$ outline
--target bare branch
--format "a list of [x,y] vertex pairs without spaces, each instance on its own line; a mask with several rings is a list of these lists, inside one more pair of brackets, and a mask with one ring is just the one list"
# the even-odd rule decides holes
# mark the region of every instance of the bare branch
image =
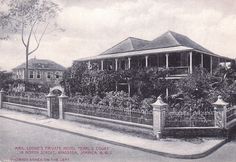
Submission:
[[33,32],[35,40],[37,44],[39,43],[38,39],[36,35],[37,31],[39,25],[36,25],[36,27],[34,31]]
[[49,24],[49,23],[48,21],[47,25],[46,25],[44,30],[42,34],[41,35],[40,39],[38,41],[36,48],[27,54],[29,55],[33,53],[39,48],[41,41],[43,37],[44,36]]
[[[33,30],[35,25],[37,21],[38,20],[35,20],[31,27],[30,32],[28,37],[27,46],[26,48],[29,49],[30,41]],[[29,54],[28,53],[28,55],[29,55]]]
[[39,43],[36,35],[36,32],[33,32],[35,40],[37,44]]
[[24,46],[27,47],[27,46],[24,40],[24,23],[22,23],[22,28],[21,35],[21,39]]

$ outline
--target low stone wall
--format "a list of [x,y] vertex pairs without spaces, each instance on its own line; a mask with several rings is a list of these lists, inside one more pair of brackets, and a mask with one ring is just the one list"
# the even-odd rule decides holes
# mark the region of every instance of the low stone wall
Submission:
[[79,122],[79,123],[90,124],[101,127],[106,128],[112,129],[112,130],[124,132],[134,134],[138,136],[144,136],[147,138],[151,138],[151,139],[155,138],[153,133],[153,129],[152,126],[135,123],[128,122],[110,119],[103,118],[99,117],[85,115],[72,113],[70,112],[65,112],[64,115],[64,119],[67,120]]
[[18,111],[23,112],[31,113],[36,114],[43,115],[47,116],[47,109],[45,108],[41,108],[27,105],[23,105],[14,103],[7,102],[3,102],[3,103],[2,107],[6,109]]
[[165,128],[163,131],[163,136],[169,137],[182,138],[186,138],[203,137],[226,137],[227,135],[227,130],[221,128],[213,127],[179,127],[173,128],[175,127],[170,127],[172,128]]

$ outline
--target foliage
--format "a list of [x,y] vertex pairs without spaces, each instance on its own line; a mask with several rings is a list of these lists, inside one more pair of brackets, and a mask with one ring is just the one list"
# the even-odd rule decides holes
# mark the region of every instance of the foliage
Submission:
[[178,93],[169,97],[168,104],[169,102],[170,108],[174,111],[186,111],[192,113],[198,111],[204,111],[213,110],[213,108],[211,104],[208,99],[209,99],[209,95],[212,90],[211,84],[212,82],[212,77],[205,69],[199,68],[195,68],[193,74],[189,74],[187,77],[180,80],[176,82],[176,85]]
[[194,74],[191,74],[187,77],[180,80],[179,79],[178,86],[179,92],[183,93],[185,96],[189,96],[190,98],[195,99],[206,98],[211,88],[211,75],[204,69],[196,68],[193,73]]
[[4,71],[0,71],[0,88],[4,88],[2,89],[7,90],[9,89],[9,83],[10,85],[13,81],[12,77],[12,73]]
[[131,108],[132,104],[133,102],[134,104],[134,100],[130,97],[129,98],[128,94],[122,91],[115,92],[111,91],[112,92],[107,92],[106,95],[98,104],[103,105],[115,107],[120,107]]
[[146,98],[142,100],[141,98],[135,95],[131,97],[127,96],[129,95],[123,91],[111,91],[104,94],[106,95],[102,98],[97,95],[96,96],[86,95],[77,95],[73,97],[70,98],[69,101],[78,103],[83,104],[88,104],[104,106],[108,106],[117,108],[121,109],[140,110],[148,112],[152,111],[152,106],[150,105],[156,101],[156,97],[152,96],[151,98]]
[[180,111],[184,110],[188,110],[190,112],[199,111],[197,110],[204,111],[213,110],[212,103],[216,101],[218,95],[221,95],[226,102],[232,103],[234,99],[232,96],[232,94],[236,93],[236,83],[232,77],[235,72],[234,68],[227,69],[223,67],[218,67],[214,74],[214,75],[209,74],[205,69],[199,68],[194,69],[194,72],[187,77],[180,80],[175,84],[177,84],[178,94],[170,96],[168,101],[171,108],[176,109]]
[[212,102],[216,99],[218,95],[221,95],[225,101],[230,103],[231,105],[236,104],[236,83],[236,67],[235,62],[231,62],[231,64],[230,68],[228,68],[220,66],[217,69],[214,74],[214,82],[212,83],[212,87],[213,89],[209,95]]
[[[2,88],[6,91],[10,93],[14,93],[18,94],[17,91],[23,93],[28,92],[37,93],[35,92],[42,93],[48,93],[49,87],[49,85],[43,84],[34,83],[22,81],[23,80],[18,80],[12,79],[12,72],[0,71],[0,88]],[[22,87],[24,88],[20,90],[17,88]]]
[[82,82],[82,76],[85,71],[87,67],[86,63],[78,63],[74,62],[71,68],[69,68],[65,71],[63,75],[63,79],[61,83],[65,88],[67,95],[71,96],[71,97],[76,95],[77,93],[81,93],[82,89],[81,80]]
[[97,95],[101,97],[105,96],[106,92],[116,91],[116,83],[129,83],[131,86],[132,91],[133,89],[132,95],[136,94],[142,98],[146,98],[153,95],[158,96],[165,93],[165,89],[172,86],[172,81],[164,79],[169,72],[169,70],[164,68],[151,68],[139,69],[117,70],[119,71],[111,70],[104,70],[102,71],[97,69],[89,70],[87,69],[88,65],[84,62],[74,62],[74,63],[71,69],[69,69],[63,78],[63,82],[62,82],[65,87],[66,91],[68,95],[73,96],[77,94],[86,95],[93,95],[91,96]]
[[[169,96],[167,101],[170,106],[170,109],[176,111],[185,111],[191,113],[195,113],[199,111],[205,112],[206,111],[212,111],[213,109],[212,103],[216,101],[218,95],[222,95],[224,100],[228,102],[232,102],[232,93],[236,92],[234,77],[235,71],[232,66],[230,69],[225,69],[220,66],[212,76],[207,70],[202,68],[196,68],[193,70],[193,74],[190,74],[186,77],[179,80],[168,80],[165,78],[170,72],[170,70],[163,68],[152,68],[121,70],[116,71],[112,70],[107,70],[101,71],[97,69],[93,70],[87,70],[88,64],[84,63],[74,65],[78,69],[74,68],[72,73],[74,77],[70,78],[75,82],[73,84],[69,83],[69,85],[75,85],[79,87],[74,93],[89,97],[89,103],[91,103],[109,106],[126,107],[131,107],[134,109],[152,110],[151,104],[155,101],[157,96],[164,94],[167,87],[171,90],[176,89],[176,94]],[[116,82],[128,82],[135,90],[130,98],[127,93],[121,92],[115,92],[115,88],[114,86]]]

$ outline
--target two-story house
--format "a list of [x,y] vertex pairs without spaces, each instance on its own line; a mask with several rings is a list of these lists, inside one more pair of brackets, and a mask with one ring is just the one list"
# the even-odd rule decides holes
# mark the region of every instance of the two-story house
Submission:
[[[43,84],[47,84],[52,86],[55,85],[59,84],[62,79],[63,73],[65,71],[65,67],[50,60],[40,59],[33,58],[28,61],[28,78],[29,82]],[[13,78],[22,80],[24,79],[25,71],[25,63],[22,64],[14,68],[13,69]]]
[[[164,67],[170,69],[174,69],[173,73],[166,78],[169,79],[180,79],[192,73],[195,67],[201,67],[207,69],[211,73],[220,64],[226,66],[228,62],[234,61],[233,59],[223,56],[214,53],[203,47],[186,36],[170,31],[168,31],[155,39],[151,41],[130,37],[122,41],[99,55],[91,57],[84,58],[74,61],[74,63],[87,62],[89,69],[98,68],[101,70],[108,70],[131,69],[133,68],[138,69],[148,67]],[[128,94],[130,91],[130,87],[128,82],[127,84]],[[125,85],[125,83],[117,83],[121,85]]]

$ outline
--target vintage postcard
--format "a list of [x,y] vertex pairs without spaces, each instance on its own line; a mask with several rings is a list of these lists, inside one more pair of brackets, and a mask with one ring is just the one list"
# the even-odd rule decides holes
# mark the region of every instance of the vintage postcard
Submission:
[[212,0],[60,0],[0,0],[0,162],[124,162],[160,162],[195,161],[234,162],[236,158],[236,47],[236,2],[232,0],[217,1]]

